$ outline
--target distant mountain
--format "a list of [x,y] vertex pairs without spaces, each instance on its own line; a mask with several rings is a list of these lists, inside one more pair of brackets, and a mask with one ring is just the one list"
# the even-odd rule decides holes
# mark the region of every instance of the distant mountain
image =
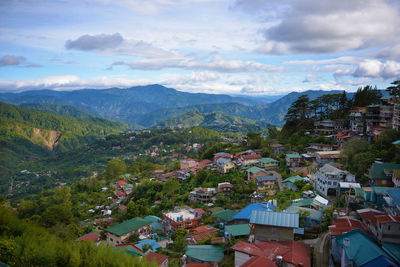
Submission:
[[219,103],[238,103],[246,105],[259,105],[267,102],[264,100],[259,100],[252,98],[238,97],[234,97],[227,95],[222,95],[181,92],[171,88],[167,88],[160,85],[150,85],[146,86],[140,86],[124,89],[113,88],[109,89],[101,90],[86,89],[73,91],[57,91],[47,90],[29,91],[18,93],[4,93],[0,94],[0,101],[13,104],[30,103],[51,103],[69,105],[85,109],[98,115],[111,119],[128,123],[133,116],[144,114],[157,110],[169,108],[185,107],[202,104]]
[[256,121],[248,119],[230,115],[226,113],[220,111],[216,111],[209,113],[201,113],[197,111],[192,111],[183,115],[170,119],[163,121],[159,123],[154,126],[156,128],[163,128],[167,127],[180,128],[188,128],[198,126],[206,128],[215,130],[221,132],[233,132],[237,133],[258,132],[266,132],[266,125],[259,125]]
[[78,118],[84,118],[97,117],[95,114],[88,111],[84,109],[75,107],[73,106],[58,104],[48,103],[24,103],[19,105],[20,107],[28,109],[39,110],[48,111],[53,112],[60,115],[65,115]]
[[81,118],[76,118],[69,116],[61,115],[46,111],[26,109],[21,107],[0,102],[0,177],[5,173],[18,164],[22,162],[50,155],[54,152],[60,152],[75,148],[88,143],[101,136],[105,136],[109,134],[123,132],[127,127],[120,123],[97,117]]

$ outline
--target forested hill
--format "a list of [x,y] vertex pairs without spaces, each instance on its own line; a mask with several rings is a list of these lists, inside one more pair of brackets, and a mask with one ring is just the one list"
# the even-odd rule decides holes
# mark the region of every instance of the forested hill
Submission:
[[0,177],[9,171],[21,162],[39,158],[50,154],[56,152],[66,151],[91,142],[101,136],[120,132],[126,129],[125,125],[119,123],[96,117],[82,118],[76,118],[69,116],[61,115],[46,111],[33,110],[22,108],[18,106],[6,104],[0,102]]
[[95,114],[84,109],[72,106],[59,104],[49,103],[24,103],[19,105],[20,107],[28,109],[39,110],[50,111],[61,115],[65,115],[78,118],[84,118],[97,117]]
[[232,132],[236,133],[259,132],[266,132],[267,125],[248,119],[230,115],[220,111],[216,111],[208,113],[201,113],[197,111],[192,111],[183,115],[167,120],[158,123],[155,127],[162,128],[167,127],[171,127],[175,128],[178,127],[187,128],[197,126],[215,130],[219,132]]

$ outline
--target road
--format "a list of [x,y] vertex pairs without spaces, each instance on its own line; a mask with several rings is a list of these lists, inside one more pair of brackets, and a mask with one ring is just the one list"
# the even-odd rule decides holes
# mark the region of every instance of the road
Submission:
[[329,266],[329,250],[325,250],[325,245],[330,239],[329,232],[326,232],[321,234],[318,238],[314,239],[303,240],[302,242],[309,245],[314,248],[314,265],[312,266],[318,266],[316,267],[323,266]]

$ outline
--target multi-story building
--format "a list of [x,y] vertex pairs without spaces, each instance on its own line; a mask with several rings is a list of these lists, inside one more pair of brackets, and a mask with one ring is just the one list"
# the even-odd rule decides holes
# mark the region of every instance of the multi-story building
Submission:
[[392,186],[394,185],[393,181],[393,177],[395,170],[399,171],[400,169],[400,164],[382,163],[376,162],[374,163],[373,163],[370,169],[369,176],[369,181],[372,186]]
[[334,163],[340,160],[340,151],[320,151],[315,153],[316,155],[316,161],[321,165],[328,163]]
[[212,201],[214,196],[216,193],[216,189],[214,188],[195,188],[193,192],[192,190],[189,195],[189,200],[193,201],[194,202],[208,203]]
[[299,167],[300,163],[301,157],[298,153],[292,153],[290,154],[286,154],[285,160],[287,165],[290,167]]
[[331,120],[324,120],[322,121],[315,121],[314,123],[315,131],[321,134],[326,135],[330,135],[334,133],[335,129],[335,122]]
[[231,193],[233,189],[233,185],[231,183],[227,182],[222,182],[224,183],[219,183],[218,186],[218,193],[222,193],[227,194]]
[[389,129],[392,128],[393,112],[393,97],[391,96],[386,96],[381,98],[380,113],[379,118],[380,116],[380,122],[379,126],[385,128]]
[[194,168],[198,166],[198,161],[195,159],[184,159],[180,161],[180,167],[182,170]]
[[377,219],[377,232],[378,236],[377,237],[380,243],[393,243],[400,244],[400,217],[396,216],[388,215],[381,215],[376,217]]
[[262,158],[258,160],[258,166],[267,170],[276,169],[278,167],[279,163],[278,161],[271,158]]
[[323,167],[321,167],[315,175],[316,177],[316,190],[325,195],[336,195],[336,191],[339,184],[339,182],[355,182],[355,176],[347,171],[341,170],[326,163]]
[[177,230],[178,229],[187,229],[189,230],[197,227],[198,226],[201,219],[201,215],[200,212],[195,209],[188,208],[184,208],[180,209],[179,208],[172,211],[163,213],[163,220],[162,222],[165,232],[170,233]]
[[360,134],[362,134],[366,132],[366,116],[367,108],[365,107],[357,107],[352,110],[350,110],[349,118],[350,120],[350,130],[353,132]]
[[400,131],[400,103],[399,98],[395,98],[394,101],[393,110],[392,127],[394,129],[398,131]]
[[136,217],[109,228],[105,229],[106,235],[107,236],[106,243],[108,245],[118,245],[127,242],[132,235],[137,234],[150,234],[151,230],[152,221],[147,220],[142,218]]
[[366,130],[367,134],[371,135],[373,131],[374,128],[379,126],[380,122],[380,105],[373,104],[375,105],[371,105],[367,106],[367,108],[365,117],[366,121]]
[[230,160],[232,159],[222,157],[220,158],[219,158],[215,161],[215,165],[216,167],[218,172],[222,174],[226,174],[230,172],[230,170],[235,168],[237,166]]

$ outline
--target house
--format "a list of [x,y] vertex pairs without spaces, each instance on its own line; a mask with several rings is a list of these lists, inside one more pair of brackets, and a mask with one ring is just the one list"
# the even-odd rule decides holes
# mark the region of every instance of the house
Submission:
[[286,266],[295,267],[311,267],[310,247],[302,242],[290,241],[273,242],[255,241],[255,244],[240,241],[230,248],[235,252],[235,267],[259,267],[257,266],[270,267]]
[[197,242],[201,242],[209,240],[215,236],[215,234],[219,232],[219,229],[213,227],[209,225],[205,225],[193,229],[193,233],[192,231],[187,237],[188,244],[189,244],[193,245],[199,243]]
[[[302,177],[298,175],[296,175],[288,178],[282,181],[283,187],[285,189],[290,189],[295,191],[298,190],[298,189],[295,184],[296,181],[304,181],[306,180]],[[299,190],[301,189],[300,187]]]
[[387,191],[384,198],[386,202],[386,205],[384,205],[384,208],[387,213],[393,216],[400,216],[400,189],[398,188],[394,189],[391,189],[387,190]]
[[213,162],[209,160],[202,160],[204,161],[200,161],[198,165],[198,168],[201,169],[208,167],[209,167],[211,166]]
[[194,211],[196,210],[189,208],[185,208],[179,209],[179,208],[172,211],[163,213],[163,219],[162,223],[164,227],[165,232],[173,233],[172,232],[172,231],[176,231],[178,229],[186,229],[190,230],[197,227],[201,219],[201,216],[198,211]]
[[100,240],[101,240],[100,235],[99,235],[95,233],[89,233],[87,234],[86,234],[78,238],[76,241],[89,241],[93,242],[97,245],[99,244]]
[[312,198],[307,198],[305,199],[299,199],[293,200],[291,206],[302,207],[312,208],[311,207],[311,203],[312,203],[314,199]]
[[355,266],[359,267],[368,266],[372,266],[389,267],[398,266],[389,255],[385,252],[374,242],[373,238],[360,229],[354,229],[336,237],[335,240],[335,244],[331,248],[331,257],[334,262],[340,262],[340,266]]
[[330,144],[316,143],[312,143],[308,145],[310,146],[306,148],[307,153],[314,153],[320,151],[332,151],[334,146]]
[[400,244],[400,217],[396,216],[388,215],[378,215],[380,216],[376,216],[377,222],[377,237],[380,243],[391,243]]
[[225,152],[221,152],[214,154],[214,163],[215,163],[217,159],[222,158],[232,159],[234,157],[230,154]]
[[125,188],[123,189],[126,194],[128,195],[132,193],[133,189],[133,185],[131,184],[127,184],[123,187]]
[[377,222],[377,216],[382,215],[384,215],[384,212],[369,208],[365,208],[367,209],[360,209],[356,211],[358,216],[365,227],[367,227],[368,231],[372,233],[374,237],[378,235]]
[[198,161],[195,159],[189,159],[191,158],[187,159],[180,160],[180,168],[183,170],[187,170],[192,168],[196,168],[198,165]]
[[105,230],[107,237],[106,241],[107,245],[112,245],[110,244],[116,245],[121,244],[125,242],[134,234],[143,235],[149,234],[151,231],[151,221],[149,221],[139,217],[136,217],[129,220],[123,222],[119,224],[106,229]]
[[340,235],[344,233],[348,232],[354,229],[360,229],[366,233],[372,236],[372,234],[366,226],[360,221],[355,219],[351,219],[347,217],[343,217],[339,218],[333,219],[333,224],[329,226],[329,231],[331,238],[331,244],[332,248],[335,244],[333,243],[336,242],[335,238]]
[[340,182],[338,186],[337,193],[337,199],[340,199],[344,194],[344,196],[346,207],[351,210],[355,210],[363,207],[365,198],[364,196],[364,192],[360,184],[352,182],[353,183],[344,182]]
[[230,170],[235,168],[236,166],[229,158],[221,157],[222,158],[218,158],[215,162],[215,166],[216,166],[218,172],[222,174],[226,174],[230,172]]
[[232,217],[234,224],[242,224],[249,223],[251,218],[252,212],[255,210],[266,211],[270,210],[275,210],[278,208],[268,202],[263,202],[261,203],[253,203],[247,206],[240,211],[235,215]]
[[229,225],[225,226],[224,235],[228,240],[231,240],[232,237],[237,238],[241,237],[245,237],[249,235],[250,233],[250,228],[249,224],[239,224],[235,225]]
[[323,213],[322,211],[309,208],[295,206],[291,206],[286,209],[286,212],[291,213],[297,213],[304,212],[310,215],[305,216],[305,218],[299,218],[299,223],[306,231],[313,232],[318,232],[320,229],[321,224],[323,220]]
[[335,163],[339,161],[340,157],[340,151],[320,151],[315,153],[316,155],[316,161],[319,165],[323,165],[329,163]]
[[168,262],[169,256],[163,254],[157,253],[151,251],[146,254],[145,259],[149,262],[155,262],[161,267],[168,267]]
[[275,160],[271,158],[262,158],[258,160],[258,166],[267,170],[272,170],[277,169],[278,165],[279,165],[279,161]]
[[262,156],[258,154],[251,154],[247,155],[240,155],[238,159],[239,162],[244,166],[252,164],[256,164],[258,161],[258,160],[262,158]]
[[379,208],[381,208],[386,205],[386,203],[385,196],[386,196],[388,191],[391,190],[399,190],[392,187],[376,186],[372,186],[372,192],[369,198],[367,198],[367,200],[375,204]]
[[300,154],[296,153],[292,153],[290,154],[286,154],[285,159],[286,165],[290,167],[299,167],[301,158]]
[[129,254],[133,257],[139,256],[143,256],[144,255],[143,250],[142,250],[134,245],[135,244],[129,243],[125,243],[127,244],[119,244],[115,245],[115,249],[124,251],[125,253]]
[[257,176],[256,179],[257,189],[258,191],[262,191],[271,190],[275,188],[276,178],[275,176]]
[[337,188],[339,182],[355,182],[355,176],[347,171],[341,170],[328,164],[326,164],[319,169],[315,175],[316,177],[316,190],[325,195],[336,195]]
[[326,199],[318,195],[319,196],[317,196],[312,200],[311,207],[315,208],[317,210],[324,210],[327,205],[328,205],[329,201]]
[[280,144],[272,144],[270,145],[272,152],[272,153],[276,154],[280,154],[284,152],[284,145]]
[[217,245],[188,245],[185,254],[187,258],[187,263],[195,262],[196,263],[208,263],[213,265],[214,266],[218,266],[224,256],[224,250],[221,246]]
[[234,211],[229,209],[225,209],[227,210],[224,210],[214,214],[214,217],[216,217],[216,222],[221,223],[227,224],[229,223],[233,220],[233,216],[234,216],[238,213]]
[[248,180],[254,179],[255,180],[257,176],[268,176],[268,172],[258,167],[253,166],[245,171],[248,173]]
[[334,121],[330,120],[324,120],[320,121],[316,121],[314,122],[315,132],[316,132],[323,135],[330,135],[335,132],[334,131],[335,125]]
[[142,251],[144,246],[149,246],[150,248],[151,246],[150,251],[154,252],[158,251],[156,250],[161,247],[155,240],[151,239],[141,239],[135,246],[141,249]]
[[228,194],[232,192],[233,186],[231,183],[227,182],[222,182],[224,183],[218,183],[218,193]]
[[192,190],[189,195],[189,200],[195,202],[208,203],[212,201],[216,193],[216,189],[214,188],[195,188],[193,192]]
[[268,211],[257,210],[253,210],[251,214],[250,223],[254,225],[252,231],[255,240],[264,241],[277,241],[294,240],[294,229],[299,227],[299,213],[280,212]]
[[400,170],[400,164],[382,163],[378,163],[376,162],[372,164],[369,174],[369,181],[371,185],[382,186],[394,186],[393,179],[392,181],[393,173],[396,170]]

